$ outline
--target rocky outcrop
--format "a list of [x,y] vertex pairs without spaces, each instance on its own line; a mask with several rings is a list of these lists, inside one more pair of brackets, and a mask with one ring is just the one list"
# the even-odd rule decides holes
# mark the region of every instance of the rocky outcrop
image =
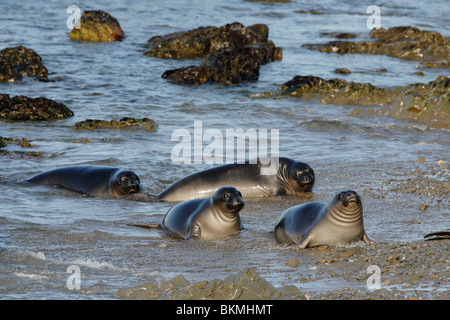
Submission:
[[295,97],[301,97],[305,99],[319,99],[321,103],[326,104],[356,105],[367,106],[385,106],[394,101],[395,99],[390,90],[376,87],[369,83],[365,83],[347,82],[346,80],[336,79],[327,80],[314,76],[295,76],[293,79],[281,85],[278,93],[284,95],[289,95]]
[[[288,95],[294,97],[306,99],[316,99],[325,104],[333,104],[377,107],[374,112],[396,118],[416,120],[424,122],[435,128],[441,128],[450,129],[450,77],[440,77],[426,84],[419,83],[390,89],[376,87],[369,83],[358,83],[337,79],[326,80],[315,76],[297,76],[280,86],[278,91],[266,93],[262,95],[276,97]],[[358,114],[357,110],[351,114]],[[262,97],[258,95],[253,97]]]
[[124,117],[119,120],[120,121],[114,120],[109,121],[105,120],[100,120],[88,119],[84,121],[77,122],[74,127],[77,130],[85,130],[108,129],[121,129],[133,127],[138,127],[148,131],[156,131],[156,128],[154,120],[147,118],[140,119],[136,119],[128,117]]
[[295,286],[287,286],[280,288],[276,288],[266,280],[258,275],[253,269],[248,269],[229,276],[223,280],[217,279],[209,281],[201,281],[191,284],[185,277],[181,275],[162,283],[160,286],[150,282],[131,288],[121,290],[117,292],[116,297],[130,299],[197,300],[256,300],[279,299],[306,299]]
[[418,120],[436,128],[442,128],[450,130],[450,77],[441,76],[435,80],[425,84],[421,83],[411,84],[396,90],[399,92],[394,101],[385,108],[378,110],[379,114],[401,119]]
[[246,81],[254,81],[258,80],[260,67],[262,63],[268,63],[268,53],[264,48],[252,47],[245,47],[241,48],[228,48],[219,50],[209,54],[199,66],[189,66],[189,67],[166,71],[161,77],[167,78],[175,82],[186,84],[201,84],[209,82],[224,84],[234,84]]
[[264,46],[269,52],[273,60],[281,60],[281,49],[275,47],[272,41],[268,39],[269,29],[267,25],[263,24],[257,24],[247,27],[237,22],[218,27],[201,27],[182,33],[174,33],[164,36],[156,36],[149,39],[146,46],[149,50],[143,54],[154,57],[174,59],[186,59],[201,58],[212,52],[226,48],[238,48],[255,45]]
[[334,41],[323,44],[305,44],[304,47],[322,52],[344,54],[351,53],[368,54],[380,54],[403,59],[418,61],[425,67],[444,68],[450,68],[450,38],[443,36],[437,32],[420,30],[418,28],[409,26],[400,26],[387,29],[373,29],[370,33],[370,37],[376,39],[373,41],[363,41],[359,42],[347,41]]
[[84,11],[81,16],[80,21],[80,29],[75,28],[70,32],[69,37],[72,40],[77,40],[97,42],[119,41],[125,38],[125,34],[117,20],[108,13],[100,10],[94,10],[90,11]]
[[46,81],[48,80],[48,72],[46,68],[42,63],[42,59],[34,50],[26,48],[22,46],[11,48],[6,48],[0,51],[0,82],[14,82],[21,81],[23,77],[35,77],[39,80]]
[[8,94],[0,94],[0,119],[17,120],[54,120],[61,119],[73,116],[73,112],[63,104],[43,97],[35,98],[31,98],[24,96],[16,96],[11,98]]
[[269,28],[263,24],[256,24],[248,27],[236,22],[220,27],[202,27],[183,33],[177,33],[154,37],[149,40],[147,45],[149,49],[144,55],[162,58],[181,59],[205,58],[199,66],[194,65],[172,70],[168,70],[161,76],[177,83],[190,84],[202,84],[208,82],[224,84],[232,84],[244,81],[256,81],[259,77],[260,66],[274,60],[281,60],[282,52],[280,48],[275,47],[274,43],[268,39]]

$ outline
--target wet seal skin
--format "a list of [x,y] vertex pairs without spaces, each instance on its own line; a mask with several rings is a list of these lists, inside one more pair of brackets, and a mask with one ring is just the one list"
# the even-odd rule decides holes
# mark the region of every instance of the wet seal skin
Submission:
[[140,190],[140,178],[132,171],[112,167],[100,166],[70,166],[68,167],[63,167],[40,173],[26,180],[27,182],[41,184],[57,186],[76,191],[91,196],[109,196],[118,198],[131,195],[138,195]]
[[449,240],[450,238],[450,229],[446,229],[446,230],[439,231],[430,233],[424,236],[424,237],[426,241],[435,240]]
[[289,208],[279,217],[274,230],[274,234],[277,241],[284,244],[294,244],[300,248],[312,247],[322,245],[335,245],[352,243],[358,241],[370,242],[363,226],[362,203],[358,194],[355,191],[349,190],[340,192],[334,196],[332,200],[328,203],[315,201]]
[[245,198],[250,197],[294,195],[298,193],[311,191],[314,185],[315,179],[314,170],[307,163],[295,161],[291,159],[280,157],[278,160],[278,168],[273,168],[273,174],[265,174],[264,170],[268,170],[268,165],[263,164],[259,160],[255,165],[248,162],[244,164],[228,164],[201,171],[188,176],[174,183],[165,190],[155,197],[161,201],[182,201],[190,199],[201,198],[213,195],[218,188],[226,186],[232,186],[238,189],[242,193]]
[[165,216],[162,223],[162,228],[167,234],[176,238],[189,239],[203,239],[207,240],[212,239],[222,238],[235,233],[243,229],[240,218],[239,211],[243,208],[244,204],[241,193],[236,189],[232,187],[224,187],[217,190],[213,196],[208,198],[190,200],[179,203],[169,210]]

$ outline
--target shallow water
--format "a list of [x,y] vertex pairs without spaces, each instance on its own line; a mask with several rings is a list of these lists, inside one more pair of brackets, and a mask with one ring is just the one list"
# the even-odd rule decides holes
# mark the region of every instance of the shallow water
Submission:
[[[302,274],[314,275],[312,266],[318,254],[294,252],[306,261],[286,276],[285,262],[291,258],[291,253],[277,245],[269,232],[282,211],[295,204],[312,200],[329,201],[337,191],[355,189],[363,197],[366,231],[373,240],[383,242],[403,242],[420,240],[425,233],[447,227],[450,213],[448,198],[436,199],[432,196],[391,191],[387,182],[393,179],[401,183],[409,171],[429,170],[431,179],[449,179],[450,132],[431,128],[424,124],[377,116],[348,116],[355,106],[320,105],[313,101],[292,99],[254,99],[251,95],[273,90],[296,75],[314,75],[328,79],[336,77],[334,69],[343,67],[353,70],[351,74],[338,76],[350,81],[369,82],[377,86],[390,87],[434,80],[440,75],[448,75],[448,70],[424,69],[425,76],[415,76],[417,62],[373,55],[331,55],[302,48],[302,44],[331,41],[330,32],[351,32],[361,35],[356,40],[368,38],[366,7],[373,3],[325,1],[315,4],[305,1],[275,4],[243,1],[138,1],[129,2],[76,1],[81,10],[102,9],[117,18],[127,36],[123,42],[94,44],[73,42],[68,39],[66,4],[55,1],[0,4],[0,48],[22,45],[33,49],[41,56],[53,82],[40,82],[27,79],[18,84],[0,84],[0,93],[34,97],[43,96],[66,104],[75,114],[73,118],[54,122],[0,122],[0,136],[21,139],[27,137],[33,147],[27,149],[11,142],[0,157],[0,297],[6,299],[109,299],[117,290],[148,281],[158,282],[182,273],[191,281],[220,278],[250,266],[276,286],[293,283]],[[207,168],[206,164],[175,165],[171,160],[171,152],[176,143],[171,141],[172,132],[183,127],[193,134],[194,120],[202,120],[203,129],[256,129],[280,130],[280,155],[307,162],[316,170],[316,186],[313,193],[296,198],[264,201],[247,201],[241,215],[246,230],[227,239],[214,241],[183,242],[165,238],[160,232],[128,227],[128,223],[158,223],[172,204],[85,197],[70,191],[26,184],[22,180],[36,173],[60,166],[79,164],[111,165],[134,170],[140,177],[146,191],[155,194],[182,176]],[[269,38],[283,49],[283,60],[261,67],[259,81],[231,86],[210,85],[196,86],[175,85],[160,77],[165,70],[200,62],[157,59],[142,55],[145,43],[149,37],[211,25],[219,26],[235,21],[248,25],[265,22],[270,28]],[[382,27],[409,25],[450,35],[447,1],[435,1],[431,4],[420,1],[379,2],[382,12]],[[158,126],[156,133],[140,130],[120,130],[74,131],[73,124],[89,118],[112,120],[126,116],[153,118]],[[310,292],[318,292],[348,286],[336,278],[325,281],[312,281],[300,288]],[[66,270],[73,265],[79,266],[81,273],[81,290],[69,290],[66,284],[70,275]],[[385,67],[389,72],[376,72]]]

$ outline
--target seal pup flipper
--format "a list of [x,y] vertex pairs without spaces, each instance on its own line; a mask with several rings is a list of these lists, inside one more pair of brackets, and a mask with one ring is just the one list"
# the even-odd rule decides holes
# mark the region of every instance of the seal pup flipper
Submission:
[[369,239],[365,231],[364,232],[364,233],[362,237],[362,239],[365,243],[369,244],[374,242],[373,241]]
[[195,239],[200,239],[201,237],[201,229],[199,225],[197,224],[196,223],[190,231],[189,234],[186,238],[186,240]]
[[424,236],[425,240],[426,239],[425,241],[437,240],[441,240],[450,239],[450,229],[446,229],[448,230],[444,230],[436,232],[430,233]]
[[297,245],[297,247],[303,249],[308,247],[311,242],[312,242],[313,238],[310,234],[306,234],[302,239]]

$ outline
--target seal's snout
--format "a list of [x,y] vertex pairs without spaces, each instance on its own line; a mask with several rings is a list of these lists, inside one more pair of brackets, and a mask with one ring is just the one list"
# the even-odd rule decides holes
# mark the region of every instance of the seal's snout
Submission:
[[354,191],[353,190],[349,190],[341,193],[340,198],[344,206],[348,206],[350,203],[354,203],[358,205],[361,203],[361,199],[359,195]]
[[239,195],[235,195],[228,200],[227,205],[227,206],[230,210],[239,211],[243,208],[244,204],[243,200],[242,199]]
[[122,186],[123,190],[127,193],[134,193],[139,192],[140,188],[140,182],[138,179],[132,178],[130,178],[123,181]]
[[314,184],[314,179],[315,181],[314,174],[310,172],[306,172],[306,173],[301,174],[298,179],[298,184],[304,191],[308,191],[311,190]]

